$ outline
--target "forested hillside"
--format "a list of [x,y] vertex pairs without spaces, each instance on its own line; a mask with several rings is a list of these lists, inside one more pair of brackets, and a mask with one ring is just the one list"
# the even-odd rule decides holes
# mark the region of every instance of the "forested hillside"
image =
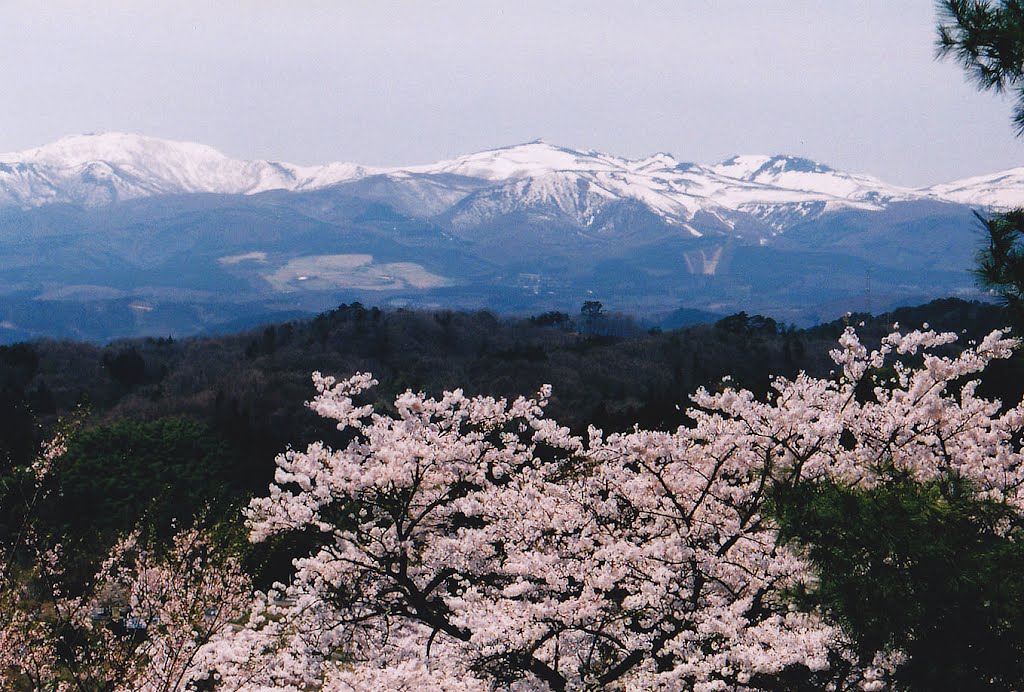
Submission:
[[[224,599],[237,605],[196,642],[195,653],[241,623],[248,590],[291,579],[292,559],[319,544],[302,522],[277,535],[304,512],[283,505],[288,493],[258,500],[269,485],[293,482],[310,491],[312,452],[279,453],[325,443],[336,449],[376,449],[381,458],[399,454],[389,475],[423,454],[501,454],[538,454],[527,466],[553,455],[549,493],[567,492],[565,470],[589,434],[585,473],[642,473],[628,458],[642,448],[672,459],[671,445],[684,444],[696,455],[713,437],[707,416],[774,416],[785,429],[785,401],[837,388],[864,407],[888,405],[885,388],[913,390],[911,367],[943,384],[912,395],[950,397],[985,363],[978,395],[1016,403],[1024,393],[1024,368],[1019,357],[973,344],[1008,319],[998,306],[947,299],[878,316],[856,315],[806,330],[742,313],[711,323],[667,332],[645,331],[591,303],[578,315],[548,313],[527,319],[501,319],[490,313],[387,311],[346,304],[317,317],[220,337],[128,340],[104,346],[48,340],[0,347],[3,469],[0,526],[8,590],[17,615],[55,607],[55,614],[12,620],[4,636],[54,643],[39,627],[84,627],[87,620],[62,622],[60,598],[47,605],[46,583],[84,596],[94,632],[52,660],[102,660],[116,648],[129,666],[163,656],[140,646],[168,646],[171,619],[194,623],[206,615],[154,615],[150,626],[126,605],[124,591],[152,564],[168,585],[190,585],[196,604]],[[795,607],[832,618],[812,625],[819,634],[846,642],[786,663],[790,623],[771,636],[772,663],[758,664],[766,681],[789,675],[794,689],[824,685],[820,664],[839,677],[873,680],[860,662],[874,650],[912,655],[924,645],[948,648],[953,661],[969,646],[989,653],[952,671],[965,679],[992,668],[1013,688],[1002,662],[1016,656],[1024,637],[1002,619],[1024,596],[1013,575],[1024,557],[1014,541],[1016,518],[965,475],[961,492],[909,468],[857,491],[846,476],[804,478],[798,468],[759,492],[745,480],[738,506],[724,500],[759,463],[754,458],[722,476],[718,512],[738,512],[741,531],[730,542],[768,530],[779,546],[769,573],[756,554],[733,555],[759,575],[751,585],[774,592],[775,568],[795,578],[782,599]],[[426,451],[404,437],[420,424],[464,435],[463,416],[486,432],[477,442],[495,447],[491,452]],[[833,440],[840,455],[869,443],[872,414],[833,412],[851,428]],[[448,531],[499,527],[528,509],[485,519],[459,504]],[[935,672],[887,659],[878,663],[879,677],[899,668],[909,689],[929,689]],[[481,483],[494,502],[513,501],[498,470],[483,479],[446,490],[453,501]],[[627,647],[608,656],[622,668],[588,670],[583,677],[625,675],[635,665]],[[910,430],[945,423],[924,404],[906,410],[922,422],[892,420]],[[534,658],[508,675],[569,680],[561,669],[545,672]],[[728,675],[702,669],[681,679],[744,680],[734,659]],[[860,342],[868,349],[898,350],[859,371]],[[541,390],[543,418],[568,427],[550,428],[521,396]],[[358,422],[372,408],[380,413],[372,426],[393,441],[386,444]],[[974,618],[955,646],[948,639],[950,621]],[[727,459],[707,448],[710,478],[717,477]],[[530,428],[537,431],[528,448],[503,447]],[[95,690],[113,675],[110,661],[96,665]],[[660,493],[651,490],[617,501],[638,507]],[[939,367],[915,355],[919,344],[950,365]],[[770,628],[780,624],[756,608],[743,614]],[[14,683],[31,690],[31,675],[14,663]],[[362,607],[352,603],[331,615],[341,624]],[[914,336],[917,328],[953,332],[957,338]],[[291,606],[268,599],[272,624]],[[430,583],[461,593],[443,570]],[[747,411],[737,389],[769,407]],[[184,575],[179,568],[195,558],[210,566]],[[969,429],[951,420],[950,445]],[[802,585],[809,569],[818,570],[819,588]],[[782,558],[799,545],[800,570]],[[377,386],[345,377],[372,371]],[[958,407],[970,407],[976,392],[965,387]],[[910,602],[896,625],[885,613]],[[915,439],[893,431],[895,450]],[[394,512],[399,494],[372,511]],[[60,666],[47,673],[61,679],[78,675]],[[901,343],[888,336],[896,326],[909,334]],[[59,548],[60,560],[46,567],[46,553]],[[779,436],[779,450],[804,445]],[[239,511],[252,500],[247,529]],[[423,622],[448,621],[444,609]],[[893,558],[905,566],[894,573],[887,565]],[[679,631],[672,614],[662,626]],[[773,388],[773,376],[794,381]],[[529,452],[539,440],[551,450]],[[691,511],[711,511],[699,499]],[[505,397],[507,405],[475,396]],[[456,641],[466,630],[450,625]],[[367,408],[350,408],[353,395]],[[978,598],[991,604],[977,613]]]
[[625,430],[635,425],[664,428],[679,424],[687,399],[700,385],[713,387],[725,376],[756,392],[765,393],[772,375],[791,377],[801,370],[820,376],[835,367],[827,354],[846,325],[853,325],[867,341],[878,339],[896,323],[908,329],[927,325],[978,337],[1008,321],[997,306],[948,299],[875,317],[857,314],[810,329],[796,329],[768,318],[740,313],[714,323],[665,332],[643,330],[623,316],[548,313],[527,319],[500,318],[489,312],[466,313],[368,309],[358,304],[342,305],[313,319],[274,324],[234,335],[186,339],[152,338],[118,341],[105,346],[47,339],[0,348],[4,449],[23,462],[29,440],[45,437],[56,420],[78,412],[88,429],[125,419],[144,421],[183,416],[213,427],[247,455],[266,460],[287,444],[303,444],[322,435],[322,424],[301,405],[312,396],[309,374],[315,370],[339,376],[370,370],[381,383],[376,392],[381,403],[407,388],[434,394],[458,386],[473,394],[515,397],[547,383],[554,387],[549,413],[577,430],[590,424],[609,430]]

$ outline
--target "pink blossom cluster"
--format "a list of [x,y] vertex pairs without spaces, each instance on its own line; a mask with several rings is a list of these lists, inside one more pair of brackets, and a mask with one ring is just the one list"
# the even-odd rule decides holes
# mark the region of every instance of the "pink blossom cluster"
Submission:
[[[26,682],[33,690],[61,692],[86,689],[151,692],[189,689],[190,684],[208,679],[223,666],[223,650],[219,649],[215,661],[210,657],[217,641],[240,629],[253,596],[249,581],[236,560],[215,555],[206,536],[196,528],[178,532],[168,550],[158,553],[140,543],[136,532],[118,541],[94,577],[74,594],[68,592],[59,546],[37,551],[38,539],[30,538],[26,547],[37,552],[34,570],[12,575],[9,561],[0,592],[0,687],[19,690]],[[238,675],[234,689],[244,689],[243,677]]]
[[[253,542],[297,531],[313,549],[294,556],[291,583],[253,595],[237,562],[208,560],[203,535],[185,531],[159,560],[130,537],[115,546],[87,598],[48,593],[49,612],[42,616],[8,589],[0,602],[0,664],[47,683],[39,689],[69,689],[66,674],[49,670],[59,622],[86,632],[102,630],[84,613],[95,612],[105,599],[124,603],[147,629],[140,641],[110,640],[104,670],[119,671],[114,690],[177,690],[204,681],[229,690],[650,690],[771,690],[782,673],[825,689],[882,689],[905,656],[887,650],[860,660],[846,634],[822,613],[799,610],[791,595],[816,588],[816,573],[798,546],[784,544],[767,507],[776,484],[823,478],[848,487],[869,487],[896,475],[924,482],[955,478],[976,495],[1021,511],[1023,406],[1005,407],[979,396],[976,378],[991,360],[1009,356],[1016,343],[997,332],[953,355],[941,355],[954,336],[929,331],[891,334],[870,351],[850,328],[832,354],[839,370],[832,378],[776,379],[767,401],[732,386],[694,394],[689,424],[672,431],[641,430],[607,435],[592,427],[581,437],[544,415],[552,389],[512,401],[450,391],[435,399],[409,390],[382,409],[362,402],[376,383],[368,373],[340,381],[315,373],[312,409],[334,421],[349,441],[338,450],[321,443],[279,454],[274,484],[246,510]],[[60,552],[40,551],[37,580],[56,586]]]
[[451,391],[436,399],[409,391],[397,397],[390,413],[353,402],[376,382],[366,373],[340,382],[314,374],[319,394],[310,406],[353,437],[342,450],[319,444],[281,454],[270,495],[251,501],[249,519],[254,542],[283,531],[310,530],[320,537],[316,551],[296,557],[294,579],[286,591],[293,605],[283,618],[302,622],[304,654],[331,689],[524,689],[751,689],[771,686],[772,676],[797,669],[826,686],[880,689],[901,652],[881,652],[872,661],[857,661],[842,630],[819,613],[796,611],[786,593],[814,587],[815,573],[797,549],[782,544],[764,505],[775,483],[822,477],[864,488],[895,472],[923,481],[952,476],[967,480],[978,495],[1020,507],[1021,455],[1013,440],[1024,424],[1024,409],[979,398],[975,378],[992,359],[1008,357],[1015,343],[996,332],[952,357],[935,353],[956,336],[931,332],[892,333],[870,352],[849,328],[832,355],[842,372],[831,378],[776,379],[770,401],[733,388],[693,395],[692,424],[671,432],[640,430],[607,436],[592,427],[583,439],[543,415],[551,388],[512,402]]

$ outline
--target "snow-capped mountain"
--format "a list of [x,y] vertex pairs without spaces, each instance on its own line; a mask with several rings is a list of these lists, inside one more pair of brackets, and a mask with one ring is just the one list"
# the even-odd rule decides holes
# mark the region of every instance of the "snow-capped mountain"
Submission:
[[1024,206],[1024,166],[996,173],[968,178],[944,184],[936,185],[926,189],[926,193],[938,199],[974,206],[998,208],[1010,208]]
[[197,193],[251,194],[274,189],[297,190],[322,187],[370,173],[364,167],[346,164],[306,167],[273,162],[235,160],[206,145],[118,133],[65,137],[51,144],[17,153],[0,154],[0,204],[31,207],[54,203],[68,203],[95,206],[135,198],[162,195]]
[[822,194],[829,197],[855,201],[867,201],[904,200],[920,196],[914,190],[890,185],[872,176],[837,171],[825,165],[805,158],[785,156],[746,155],[733,157],[712,167],[715,172],[726,177],[754,183],[771,188]]
[[269,310],[322,310],[353,299],[372,305],[423,305],[536,312],[571,309],[592,298],[640,315],[673,310],[681,305],[713,312],[759,312],[802,324],[829,319],[848,310],[875,310],[946,295],[977,296],[969,272],[978,238],[972,208],[1024,205],[1024,168],[920,189],[897,187],[867,175],[842,172],[810,160],[786,156],[744,155],[711,165],[681,161],[666,153],[633,159],[560,147],[538,141],[476,153],[431,164],[378,168],[342,163],[313,166],[233,159],[208,146],[123,134],[72,136],[46,146],[0,157],[0,339],[61,335],[104,339],[131,334],[190,333],[249,311],[254,316]]
[[828,209],[846,208],[877,209],[889,201],[921,197],[920,193],[889,185],[869,176],[845,174],[808,160],[781,156],[743,156],[712,166],[681,162],[665,152],[633,161],[596,152],[579,152],[538,141],[474,154],[435,164],[388,171],[387,175],[454,175],[483,180],[491,184],[487,190],[474,193],[484,208],[471,213],[472,221],[547,206],[575,219],[582,226],[589,226],[610,204],[627,200],[638,202],[665,221],[683,226],[694,236],[702,235],[690,222],[701,211],[732,227],[735,211],[769,221],[783,213],[787,216],[805,216]]
[[513,214],[525,214],[590,229],[623,202],[645,209],[652,217],[697,238],[710,228],[694,219],[714,220],[710,226],[731,229],[761,222],[767,235],[824,213],[845,209],[880,210],[895,202],[929,199],[985,207],[1002,207],[1024,204],[1024,168],[920,189],[893,186],[869,175],[845,173],[806,159],[785,156],[743,155],[712,165],[681,162],[665,152],[634,160],[591,151],[578,151],[538,141],[471,154],[433,164],[380,168],[343,163],[304,167],[282,162],[235,160],[206,145],[118,133],[70,136],[40,148],[0,155],[0,205],[28,208],[55,203],[95,206],[142,197],[203,193],[251,195],[272,190],[305,191],[341,186],[362,190],[365,196],[392,204],[403,213],[422,218],[442,216],[458,228]]

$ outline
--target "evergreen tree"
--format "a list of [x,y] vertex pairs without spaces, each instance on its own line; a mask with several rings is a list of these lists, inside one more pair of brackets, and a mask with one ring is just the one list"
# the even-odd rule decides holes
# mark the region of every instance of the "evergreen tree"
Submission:
[[[954,56],[981,90],[1014,91],[1018,97],[1014,109],[1014,122],[1017,136],[1024,135],[1024,0],[939,0],[940,23],[938,27],[938,57]],[[996,292],[1010,309],[1018,326],[1024,328],[1024,254],[1019,244],[1024,231],[1024,209],[1019,208],[985,217],[979,215],[989,238],[988,246],[981,249],[975,273],[981,285]]]
[[1017,325],[1024,325],[1024,250],[1021,246],[1021,241],[1024,236],[1024,209],[1019,208],[1011,211],[993,215],[988,218],[978,215],[989,237],[989,244],[978,253],[978,265],[974,271],[977,278],[982,285],[995,291],[1009,309]]
[[1018,135],[1024,134],[1024,2],[1019,0],[941,0],[938,4],[940,23],[938,27],[938,53],[940,57],[953,56],[965,69],[981,90],[1016,91],[1017,101],[1014,111],[1014,121]]

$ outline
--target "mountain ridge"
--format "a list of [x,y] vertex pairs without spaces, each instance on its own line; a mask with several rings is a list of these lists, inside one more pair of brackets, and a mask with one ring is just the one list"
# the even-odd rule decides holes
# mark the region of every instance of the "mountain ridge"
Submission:
[[241,316],[286,311],[317,312],[342,302],[531,313],[571,309],[590,299],[641,316],[687,307],[715,313],[756,312],[806,325],[852,310],[869,311],[951,295],[981,297],[968,270],[974,260],[977,220],[968,201],[1011,202],[1024,193],[1024,168],[918,189],[901,188],[864,174],[850,174],[802,157],[743,154],[712,165],[681,161],[664,152],[634,159],[531,142],[415,166],[383,168],[337,163],[318,167],[233,159],[210,147],[114,133],[67,138],[51,145],[0,157],[0,337],[62,334],[94,338],[144,334],[191,334]]
[[19,152],[0,154],[0,205],[27,208],[60,202],[96,206],[146,196],[195,193],[254,194],[275,190],[309,191],[381,176],[397,181],[451,175],[497,186],[524,179],[587,183],[591,193],[604,198],[636,199],[664,217],[683,223],[698,211],[755,211],[759,206],[823,202],[834,207],[878,208],[891,200],[928,199],[987,207],[1010,207],[1024,202],[1024,167],[918,188],[895,186],[871,175],[844,172],[810,159],[785,155],[737,155],[716,164],[683,163],[664,151],[634,160],[595,151],[576,150],[539,140],[481,151],[434,163],[387,167],[338,162],[308,166],[275,161],[232,159],[209,145],[122,133],[72,135],[52,143]]

